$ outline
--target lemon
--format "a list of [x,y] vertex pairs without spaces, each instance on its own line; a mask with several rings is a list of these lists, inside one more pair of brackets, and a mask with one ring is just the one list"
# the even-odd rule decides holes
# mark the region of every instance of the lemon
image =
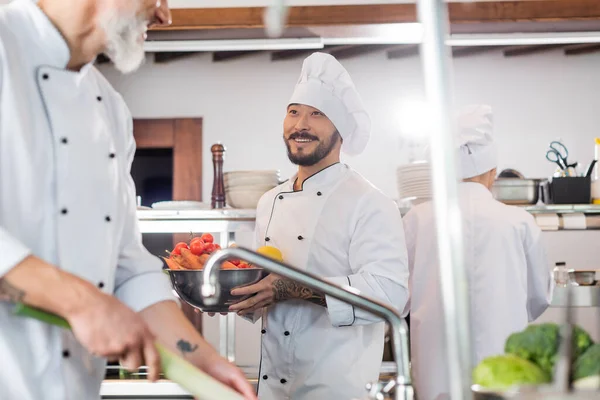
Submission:
[[273,259],[277,261],[283,262],[283,256],[280,250],[274,247],[270,246],[264,246],[257,249],[257,253],[264,255]]

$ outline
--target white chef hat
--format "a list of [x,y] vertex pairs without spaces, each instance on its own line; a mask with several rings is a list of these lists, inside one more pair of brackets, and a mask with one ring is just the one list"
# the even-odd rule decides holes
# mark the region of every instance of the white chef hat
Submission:
[[490,105],[470,105],[463,108],[459,114],[458,119],[458,130],[457,134],[458,156],[460,167],[460,175],[462,179],[468,179],[485,173],[497,167],[497,151],[493,135],[493,114]]
[[290,100],[289,104],[300,104],[313,107],[324,113],[333,123],[343,139],[342,149],[346,154],[353,155],[360,154],[366,147],[370,137],[371,125],[371,120],[353,83],[350,76],[344,67],[331,55],[317,52],[307,57],[304,61],[300,77]]

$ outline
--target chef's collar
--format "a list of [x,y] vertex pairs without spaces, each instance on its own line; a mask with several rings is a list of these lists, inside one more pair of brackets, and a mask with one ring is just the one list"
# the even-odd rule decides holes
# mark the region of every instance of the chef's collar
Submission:
[[31,20],[31,25],[30,29],[35,43],[39,49],[39,54],[41,61],[44,65],[60,69],[65,69],[70,59],[70,51],[67,43],[62,35],[46,15],[39,7],[36,0],[17,0],[15,6],[20,7]]
[[[339,162],[337,162],[321,170],[305,179],[300,190],[303,191],[326,187],[330,187],[348,170],[348,166]],[[294,184],[297,178],[297,173],[288,182],[288,187],[289,191],[294,191]]]
[[467,188],[478,196],[482,198],[490,198],[493,196],[492,195],[491,191],[486,188],[483,184],[476,182],[463,182],[462,181],[461,186]]

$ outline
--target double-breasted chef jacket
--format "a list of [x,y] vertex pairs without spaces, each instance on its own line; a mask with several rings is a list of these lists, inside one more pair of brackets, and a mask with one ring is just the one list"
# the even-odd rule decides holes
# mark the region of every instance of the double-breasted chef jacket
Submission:
[[[143,246],[137,224],[135,190],[130,171],[135,149],[131,117],[123,100],[93,66],[87,65],[79,73],[65,69],[70,57],[68,46],[58,31],[32,0],[18,0],[0,9],[0,276],[4,275],[27,256],[33,254],[71,273],[91,282],[106,293],[114,294],[134,310],[139,311],[159,301],[173,299],[169,282],[161,272],[161,261],[147,252]],[[0,357],[3,363],[0,378],[0,399],[39,400],[78,400],[99,398],[100,385],[105,373],[105,360],[91,356],[68,331],[36,321],[13,316],[11,304],[0,302]]]
[[[505,205],[495,200],[489,190],[479,183],[467,182],[459,184],[459,203],[461,207],[465,261],[469,286],[472,362],[474,366],[488,356],[503,354],[505,341],[510,334],[523,329],[545,311],[550,303],[554,286],[541,235],[541,231],[530,214],[519,208]],[[416,392],[420,400],[446,399],[449,395],[444,328],[444,312],[440,278],[435,223],[432,203],[428,202],[415,207],[404,218],[410,270],[410,299],[406,311],[410,310],[411,322],[411,363]]]
[[[268,245],[281,249],[285,262],[307,271],[321,276],[336,284],[350,287],[402,310],[407,300],[408,274],[406,249],[400,212],[394,203],[346,164],[338,163],[328,167],[305,180],[300,191],[293,191],[295,177],[265,194],[257,205],[256,246]],[[364,397],[366,383],[378,380],[383,355],[385,323],[377,317],[331,297],[326,296],[327,308],[306,301],[296,300],[285,301],[263,310],[261,362],[259,380],[259,399],[264,400],[285,400],[353,399]]]

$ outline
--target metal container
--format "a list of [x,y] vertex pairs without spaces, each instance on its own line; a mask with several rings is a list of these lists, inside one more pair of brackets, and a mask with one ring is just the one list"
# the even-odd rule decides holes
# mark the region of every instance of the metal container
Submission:
[[495,199],[503,203],[511,205],[533,205],[538,203],[540,194],[540,186],[543,180],[539,179],[502,178],[498,178],[495,182],[492,188],[492,192]]
[[569,278],[571,283],[575,283],[579,286],[596,286],[598,283],[598,274],[596,270],[578,271],[573,270],[569,270],[568,275],[569,273]]
[[181,300],[204,312],[226,313],[231,305],[244,299],[250,296],[234,296],[230,293],[232,289],[256,283],[266,276],[267,272],[261,268],[246,268],[248,269],[224,270],[220,271],[219,278],[220,295],[217,304],[213,305],[207,305],[204,300],[201,294],[201,289],[203,282],[203,270],[175,270],[165,269],[169,274],[173,288]]

